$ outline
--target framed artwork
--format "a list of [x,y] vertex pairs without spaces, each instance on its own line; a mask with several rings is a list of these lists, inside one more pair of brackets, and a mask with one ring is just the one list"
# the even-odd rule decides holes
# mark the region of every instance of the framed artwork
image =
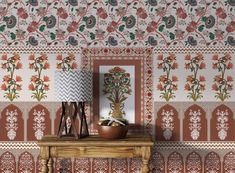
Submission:
[[[146,127],[150,128],[152,119],[153,105],[152,88],[152,49],[146,48],[89,48],[82,50],[82,67],[93,72],[93,101],[88,109],[88,114],[90,118],[91,128],[91,132],[96,132],[97,124],[100,118],[103,118],[111,115],[117,114],[116,107],[122,113],[123,117],[127,119],[132,126]],[[117,87],[119,91],[115,90],[115,94],[110,92],[115,87]]]

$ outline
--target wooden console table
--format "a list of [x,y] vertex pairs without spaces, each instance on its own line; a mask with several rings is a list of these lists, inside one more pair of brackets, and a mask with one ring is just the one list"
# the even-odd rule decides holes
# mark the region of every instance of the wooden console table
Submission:
[[112,140],[108,140],[101,138],[97,136],[90,136],[82,139],[76,140],[72,138],[71,139],[57,138],[57,136],[46,136],[41,139],[43,140],[38,141],[38,145],[40,148],[40,154],[42,166],[41,173],[53,173],[53,158],[59,157],[63,157],[68,158],[74,157],[107,158],[125,158],[142,157],[142,162],[141,173],[148,173],[149,171],[148,163],[149,161],[153,144],[150,137],[146,136],[138,136],[128,136],[124,139]]

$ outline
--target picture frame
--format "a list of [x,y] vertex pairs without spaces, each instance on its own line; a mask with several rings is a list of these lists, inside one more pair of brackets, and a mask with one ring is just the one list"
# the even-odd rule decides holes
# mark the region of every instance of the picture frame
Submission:
[[[97,132],[97,124],[101,117],[107,116],[109,106],[107,100],[103,92],[102,86],[103,78],[104,73],[108,73],[109,70],[115,67],[119,67],[123,69],[130,74],[131,80],[132,81],[131,88],[132,92],[131,99],[127,99],[123,109],[127,113],[132,113],[132,115],[126,115],[127,120],[130,122],[132,129],[143,129],[144,127],[151,128],[152,115],[153,109],[153,98],[152,59],[152,48],[83,48],[81,56],[81,64],[83,68],[93,71],[93,101],[87,109],[88,117],[90,120],[91,133]],[[131,103],[129,102],[134,101]]]

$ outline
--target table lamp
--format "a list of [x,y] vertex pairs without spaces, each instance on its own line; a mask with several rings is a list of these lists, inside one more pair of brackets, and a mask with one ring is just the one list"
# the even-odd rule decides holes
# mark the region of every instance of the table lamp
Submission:
[[[84,70],[78,70],[74,71],[55,71],[55,83],[56,99],[62,102],[62,109],[59,126],[57,135],[59,138],[64,137],[75,137],[76,139],[84,137],[89,136],[88,126],[87,124],[85,112],[85,102],[88,102],[92,100],[92,73],[88,71]],[[77,116],[78,114],[80,119],[79,124],[80,129],[78,132],[76,122]]]

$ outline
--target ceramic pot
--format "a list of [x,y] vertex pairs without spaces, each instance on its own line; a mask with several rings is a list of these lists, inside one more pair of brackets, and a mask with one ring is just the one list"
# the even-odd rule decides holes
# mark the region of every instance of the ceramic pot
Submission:
[[108,139],[118,139],[125,138],[128,131],[128,126],[108,126],[98,125],[98,132],[100,137]]

